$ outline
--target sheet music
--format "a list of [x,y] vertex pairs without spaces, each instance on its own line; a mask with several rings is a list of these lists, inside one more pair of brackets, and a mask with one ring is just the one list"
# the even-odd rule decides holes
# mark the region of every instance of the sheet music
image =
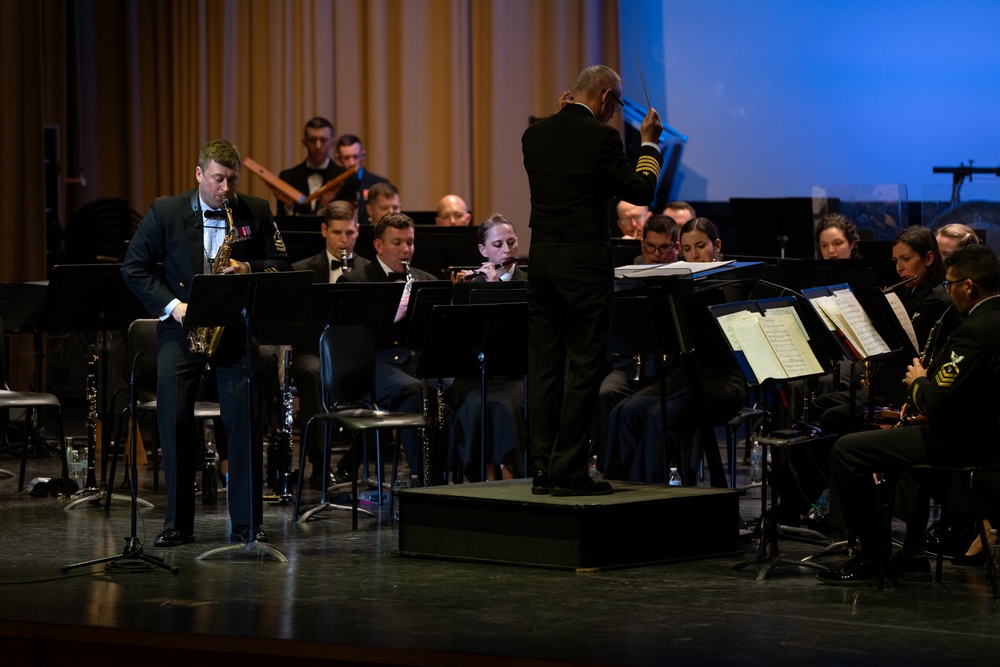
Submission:
[[766,317],[772,317],[776,315],[788,315],[792,317],[796,325],[806,342],[811,339],[803,324],[794,306],[786,306],[784,307],[771,308],[766,310]]
[[689,276],[733,263],[735,259],[726,261],[706,263],[707,262],[691,262],[679,261],[671,263],[653,264],[639,264],[627,265],[615,268],[615,278],[640,278],[676,275],[681,276]]
[[742,348],[739,341],[734,333],[732,329],[732,323],[745,320],[756,321],[762,317],[759,313],[748,311],[739,311],[731,314],[718,317],[717,320],[733,351],[740,351]]
[[904,306],[896,293],[892,292],[884,294],[890,306],[917,352],[921,352],[921,347],[918,341],[911,321],[906,311]]
[[825,296],[809,299],[810,303],[823,322],[830,331],[837,331],[837,326],[836,324],[827,313],[823,305],[824,301],[831,299],[833,297]]
[[860,343],[859,351],[866,357],[890,352],[889,348],[875,329],[860,303],[852,292],[846,290],[835,293],[840,312],[849,325],[855,336]]
[[[742,318],[731,323],[732,332],[737,339],[759,384],[769,378],[781,379],[788,376],[775,353],[758,321],[754,319]],[[761,322],[768,318],[760,318]]]
[[785,377],[798,377],[815,374],[822,374],[823,370],[805,338],[801,333],[793,317],[787,314],[775,315],[769,314],[758,322],[776,356],[785,372]]

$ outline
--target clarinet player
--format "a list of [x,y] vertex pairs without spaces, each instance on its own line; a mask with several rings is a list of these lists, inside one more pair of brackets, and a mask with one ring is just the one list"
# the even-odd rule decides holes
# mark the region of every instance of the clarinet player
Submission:
[[[201,148],[195,169],[197,187],[172,197],[155,200],[131,241],[122,269],[124,280],[153,317],[159,318],[157,365],[157,420],[163,455],[167,503],[163,529],[154,540],[155,547],[175,547],[194,541],[196,438],[194,412],[195,393],[207,362],[216,367],[222,420],[230,436],[230,473],[228,490],[232,540],[267,542],[262,524],[262,458],[259,414],[255,414],[251,451],[247,451],[248,434],[246,373],[248,364],[252,373],[252,393],[258,398],[261,366],[256,342],[248,359],[242,329],[226,329],[212,356],[194,351],[184,322],[193,276],[200,273],[241,273],[289,270],[290,264],[266,200],[235,192],[241,169],[241,156],[235,145],[222,139],[210,141]],[[216,258],[229,252],[229,262],[216,262]],[[253,472],[249,479],[247,457],[251,457]],[[253,495],[254,507],[251,517],[248,493]]]

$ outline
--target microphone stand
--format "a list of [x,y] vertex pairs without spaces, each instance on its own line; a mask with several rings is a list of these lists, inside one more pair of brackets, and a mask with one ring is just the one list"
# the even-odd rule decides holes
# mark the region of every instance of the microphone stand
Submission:
[[137,537],[137,513],[138,501],[137,494],[138,482],[136,456],[138,435],[137,430],[135,384],[135,368],[139,358],[144,354],[144,350],[138,350],[132,361],[129,390],[129,412],[131,421],[130,430],[131,442],[129,455],[131,460],[127,470],[131,475],[130,485],[131,497],[131,531],[129,536],[125,538],[125,547],[122,554],[100,558],[63,566],[60,571],[66,572],[72,569],[102,563],[113,563],[121,561],[140,561],[169,571],[174,574],[179,573],[179,567],[168,564],[161,558],[143,553],[143,546]]

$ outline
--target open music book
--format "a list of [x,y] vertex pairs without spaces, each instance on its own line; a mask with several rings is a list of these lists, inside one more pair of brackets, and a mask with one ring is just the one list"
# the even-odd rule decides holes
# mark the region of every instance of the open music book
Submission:
[[637,264],[620,266],[615,268],[615,278],[643,278],[669,276],[689,276],[733,263],[734,259],[720,262],[691,262],[679,261],[667,264]]
[[742,351],[758,383],[768,379],[781,379],[796,378],[825,372],[810,346],[804,326],[792,307],[767,310],[766,315],[759,312],[741,311],[716,317],[734,352]]
[[858,360],[872,356],[891,352],[889,347],[873,326],[871,320],[852,291],[845,286],[831,289],[828,295],[809,297],[810,302],[830,331],[834,332],[843,338]]

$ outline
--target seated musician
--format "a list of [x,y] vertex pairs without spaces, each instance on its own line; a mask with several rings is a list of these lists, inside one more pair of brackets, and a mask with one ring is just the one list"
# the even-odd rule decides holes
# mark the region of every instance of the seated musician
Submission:
[[855,225],[851,220],[839,213],[830,213],[822,217],[816,227],[816,240],[822,259],[856,259],[861,257],[859,245],[860,236]]
[[526,275],[518,266],[518,239],[513,224],[502,214],[496,213],[483,220],[477,229],[478,248],[485,261],[481,267],[473,271],[452,272],[451,278],[452,282],[465,281],[523,281],[527,279]]
[[[305,270],[314,272],[313,283],[334,283],[346,272],[354,268],[364,268],[370,261],[354,253],[358,234],[357,212],[352,203],[345,201],[335,201],[323,207],[320,231],[325,241],[324,251],[292,264],[292,270]],[[300,442],[305,442],[304,427],[310,417],[322,411],[322,389],[318,348],[314,345],[307,349],[294,349],[291,372],[298,391],[300,415],[303,430],[300,436]],[[313,470],[308,483],[317,490],[323,486],[322,433],[319,424],[315,424],[308,440],[310,446],[307,454]],[[350,481],[354,473],[350,469],[350,455],[342,457],[327,483]],[[347,266],[342,266],[342,257],[346,257]]]
[[[346,170],[331,159],[330,152],[333,146],[333,127],[330,121],[321,117],[314,117],[305,124],[302,142],[307,150],[307,157],[302,163],[280,172],[279,177],[302,193],[309,194],[319,189],[327,182],[342,174]],[[332,192],[308,204],[296,204],[290,197],[279,190],[273,190],[277,200],[277,215],[296,214],[312,214],[333,198],[336,193]]]
[[[867,584],[876,578],[883,549],[891,549],[877,503],[874,473],[897,473],[914,464],[981,465],[995,462],[1000,423],[994,417],[1000,400],[1000,385],[995,381],[1000,371],[1000,337],[995,336],[1000,324],[1000,263],[987,246],[973,245],[956,250],[945,262],[945,283],[956,308],[965,318],[925,368],[917,358],[908,366],[904,381],[907,386],[907,404],[915,414],[927,418],[924,424],[849,434],[836,440],[831,459],[831,500],[832,520],[860,539],[860,553],[838,569],[821,572],[817,577],[824,583],[843,585]],[[902,549],[890,562],[890,577],[930,581],[930,566],[924,554],[924,532],[927,525],[929,506],[926,491],[906,475],[900,479],[900,497],[912,500],[897,508],[907,527]]]
[[[705,396],[705,405],[693,405],[685,369],[675,361],[664,369],[666,390],[666,428],[671,440],[679,441],[684,433],[697,425],[697,419],[707,412],[713,422],[720,422],[733,416],[742,404],[744,397],[744,379],[707,307],[711,303],[733,300],[717,289],[683,301],[692,340],[699,341],[695,352],[699,373]],[[660,383],[655,382],[618,404],[612,411],[609,421],[605,473],[608,478],[643,482],[664,483],[663,446],[663,418],[660,401]],[[680,243],[686,261],[710,262],[719,261],[722,244],[716,225],[706,218],[695,218],[684,225],[680,233]],[[687,479],[693,480],[698,461],[677,456],[677,467],[687,466]],[[703,447],[717,446],[717,443],[702,443]]]
[[[414,280],[435,281],[433,274],[408,266],[415,252],[415,231],[413,219],[403,213],[389,213],[381,217],[375,225],[373,245],[376,252],[376,258],[364,266],[357,267],[340,277],[338,282],[392,282],[405,281],[410,277]],[[417,360],[414,351],[399,348],[405,337],[405,316],[409,299],[409,290],[405,290],[397,311],[393,343],[376,352],[376,401],[381,409],[414,413],[423,412],[423,382],[414,376]],[[415,471],[420,460],[418,436],[414,429],[404,429],[401,436],[404,451],[411,470]],[[369,208],[377,206],[375,190],[389,184],[379,183],[369,191]]]
[[936,239],[943,259],[959,248],[966,245],[981,244],[982,241],[974,230],[966,225],[958,223],[952,223],[939,228],[936,233]]
[[[524,424],[524,378],[501,379],[495,378],[488,381],[487,394],[489,431],[485,449],[486,460],[486,481],[513,478],[522,461]],[[478,377],[457,378],[445,394],[445,400],[450,409],[447,425],[449,437],[449,459],[457,458],[469,479],[478,480],[481,468],[480,464],[482,412],[480,381]],[[525,281],[528,277],[517,264],[518,254],[518,240],[514,226],[504,215],[495,213],[481,222],[477,230],[479,252],[486,260],[479,270],[452,273],[452,280],[495,282],[502,281]]]

